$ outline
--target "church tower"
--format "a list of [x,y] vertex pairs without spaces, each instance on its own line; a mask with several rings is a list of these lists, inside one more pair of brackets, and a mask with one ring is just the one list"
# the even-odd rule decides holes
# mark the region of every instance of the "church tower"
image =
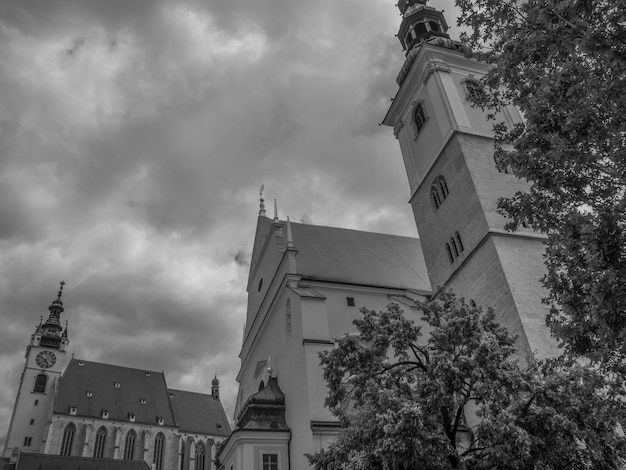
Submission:
[[[526,186],[507,168],[499,168],[494,161],[493,123],[487,121],[485,112],[471,106],[467,96],[482,92],[480,78],[488,71],[488,65],[466,57],[467,46],[451,39],[447,33],[448,27],[442,12],[426,5],[426,0],[399,0],[398,7],[402,16],[398,38],[407,55],[396,81],[400,87],[382,124],[390,126],[399,142],[410,186],[410,199],[434,295],[442,289],[451,289],[471,302],[495,309],[499,321],[517,336],[521,352],[534,351],[543,357],[554,355],[557,350],[545,324],[546,307],[540,301],[547,294],[539,282],[544,273],[542,236],[525,227],[513,232],[504,231],[505,219],[497,213],[497,199],[511,195]],[[504,121],[509,127],[523,118],[515,107],[506,107],[496,117],[496,121]]]
[[64,282],[62,281],[56,298],[49,307],[49,316],[45,322],[41,321],[31,336],[25,355],[26,359],[20,382],[5,446],[4,456],[8,458],[15,449],[38,452],[43,450],[48,423],[54,403],[55,388],[61,373],[67,347],[69,343],[67,326],[63,329],[60,322],[60,316],[64,309],[61,299]]

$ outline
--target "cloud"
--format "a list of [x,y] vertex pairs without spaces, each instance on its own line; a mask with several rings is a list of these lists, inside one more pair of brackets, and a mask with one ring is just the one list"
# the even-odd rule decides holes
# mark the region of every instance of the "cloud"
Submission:
[[264,183],[269,214],[273,198],[277,198],[280,216],[320,224],[415,235],[402,159],[390,129],[378,127],[396,90],[395,77],[404,57],[394,36],[400,21],[392,3],[380,0],[312,1],[295,0],[189,1],[124,0],[4,0],[0,5],[0,256],[0,308],[4,315],[0,338],[0,373],[7,385],[0,394],[0,422],[8,423],[30,333],[55,296],[59,280],[66,279],[64,320],[69,320],[70,350],[81,358],[165,371],[170,387],[207,392],[216,369],[221,381],[221,395],[230,416],[234,407],[239,350],[246,305],[246,279],[258,208],[258,188]]

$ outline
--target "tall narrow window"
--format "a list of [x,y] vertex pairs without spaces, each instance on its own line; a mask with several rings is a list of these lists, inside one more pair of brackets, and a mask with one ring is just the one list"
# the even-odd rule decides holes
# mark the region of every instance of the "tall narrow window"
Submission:
[[427,116],[424,108],[423,103],[416,103],[414,110],[413,115],[415,126],[416,135],[421,131],[425,124],[427,120]]
[[449,194],[448,186],[445,179],[442,175],[438,175],[433,181],[431,187],[431,201],[436,209],[438,209]]
[[155,438],[155,442],[153,456],[153,462],[155,470],[163,470],[164,445],[165,439],[163,433],[158,433]]
[[451,263],[455,260],[454,259],[451,248],[449,244],[450,243],[446,243],[446,248],[450,263]]
[[186,449],[186,445],[184,441],[182,443],[181,441],[180,459],[179,466],[179,470],[184,470],[185,466]]
[[106,441],[107,433],[106,428],[100,427],[97,432],[95,441],[93,457],[96,458],[103,458]]
[[464,251],[464,247],[460,236],[459,231],[455,232],[455,237],[459,251],[462,253]]
[[471,102],[478,101],[484,96],[484,91],[483,87],[479,81],[475,79],[471,78],[466,78],[462,83],[464,84],[466,91],[466,98]]
[[508,174],[509,172],[507,166],[500,161],[495,155],[494,157],[495,165],[498,172],[504,173]]
[[73,423],[69,423],[65,428],[63,435],[60,451],[60,455],[65,456],[70,456],[72,450],[73,442],[76,431],[76,427]]
[[446,180],[445,179],[442,175],[439,175],[436,180],[436,184],[438,185],[440,190],[443,197],[443,199],[447,198],[449,192]]
[[201,442],[199,442],[196,448],[195,461],[195,470],[205,470],[206,466],[206,450],[204,444]]
[[262,457],[262,470],[278,470],[278,455],[276,454],[263,454]]
[[452,249],[453,254],[455,259],[459,256],[459,251],[455,241],[454,238],[450,238],[450,245]]
[[125,441],[124,460],[133,460],[134,456],[136,441],[137,436],[135,431],[132,428],[127,434]]
[[48,376],[45,374],[40,374],[36,376],[33,392],[36,393],[45,393],[46,385],[48,380]]
[[438,189],[437,186],[433,185],[432,187],[431,185],[431,200],[436,210],[440,207],[442,200]]

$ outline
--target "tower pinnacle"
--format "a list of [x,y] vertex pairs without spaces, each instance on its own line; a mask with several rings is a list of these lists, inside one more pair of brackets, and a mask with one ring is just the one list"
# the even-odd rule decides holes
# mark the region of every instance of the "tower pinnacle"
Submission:
[[66,281],[61,281],[59,290],[57,294],[57,299],[54,300],[48,308],[50,313],[48,319],[42,324],[41,329],[42,334],[41,345],[58,348],[60,347],[62,335],[61,336],[62,327],[60,321],[60,315],[64,311],[63,302],[61,301],[62,291]]

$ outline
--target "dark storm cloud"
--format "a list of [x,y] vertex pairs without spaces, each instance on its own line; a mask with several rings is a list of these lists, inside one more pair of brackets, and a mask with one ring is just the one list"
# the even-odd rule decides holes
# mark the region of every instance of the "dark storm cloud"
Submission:
[[4,323],[0,335],[0,372],[7,386],[0,393],[0,422],[8,422],[30,333],[55,296],[59,280],[66,279],[64,319],[70,321],[70,350],[81,358],[165,371],[169,386],[206,392],[217,369],[221,380],[222,398],[230,416],[235,398],[238,355],[245,312],[247,270],[258,209],[258,188],[264,183],[268,215],[273,216],[273,198],[278,198],[279,216],[315,223],[413,235],[415,231],[407,203],[408,187],[396,141],[389,129],[378,127],[396,90],[395,78],[403,57],[394,36],[400,22],[391,0],[158,1],[154,0],[5,0],[0,3],[0,267],[0,305]]

